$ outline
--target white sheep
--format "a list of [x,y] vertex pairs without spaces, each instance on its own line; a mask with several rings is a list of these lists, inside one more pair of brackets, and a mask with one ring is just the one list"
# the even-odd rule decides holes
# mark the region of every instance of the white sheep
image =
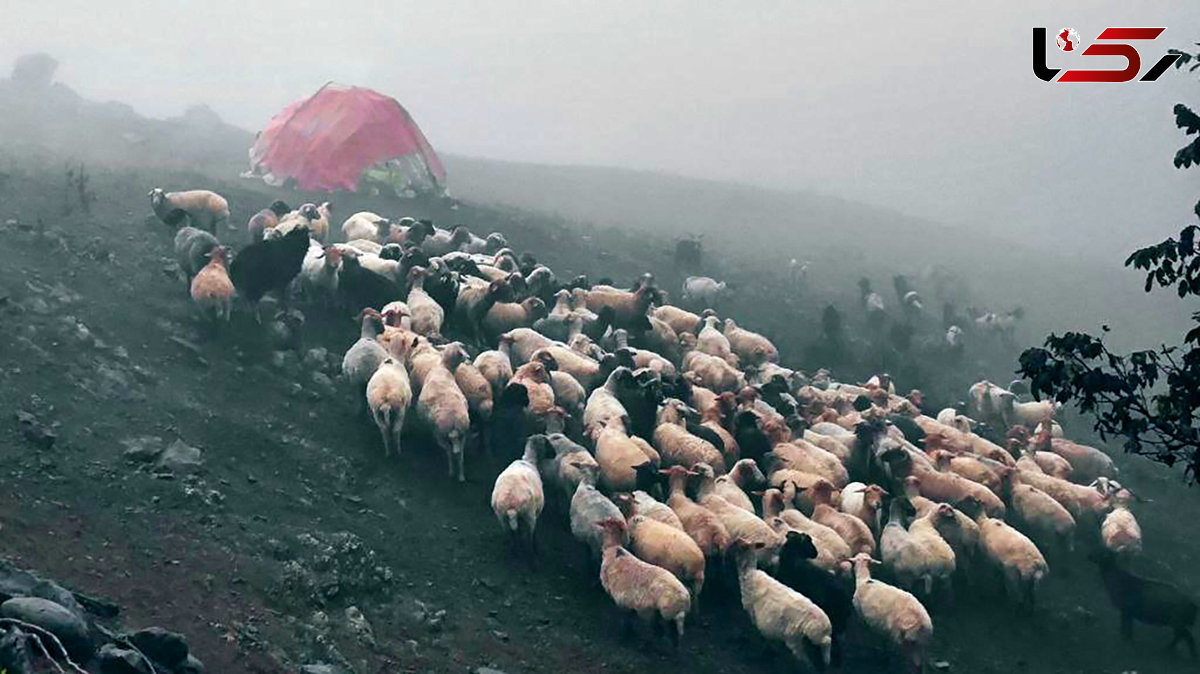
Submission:
[[1128,507],[1133,493],[1126,489],[1118,487],[1110,491],[1109,498],[1113,505],[1113,509],[1105,518],[1101,525],[1101,537],[1104,547],[1123,561],[1128,562],[1140,555],[1143,547],[1141,527]]
[[342,375],[352,386],[364,386],[378,368],[390,355],[376,339],[383,329],[379,314],[374,309],[364,308],[359,316],[361,324],[360,338],[346,351],[342,363]]
[[697,276],[689,276],[684,281],[682,288],[682,297],[683,301],[710,307],[728,290],[725,282],[718,282],[709,277]]
[[536,554],[536,540],[535,536],[537,521],[544,506],[545,500],[542,481],[537,468],[539,442],[545,437],[535,435],[527,441],[523,456],[510,464],[496,479],[491,497],[491,506],[503,530],[516,537],[526,539],[531,552]]
[[[916,532],[906,529],[903,523],[903,512],[906,502],[898,499],[892,501],[890,517],[880,538],[880,552],[883,563],[900,586],[910,590],[920,587],[927,597],[932,594],[934,583],[939,580],[949,580],[953,573],[955,560],[953,552],[949,546],[931,526],[923,526]],[[940,516],[940,507],[928,513],[926,517]]]
[[[976,511],[975,520],[980,530],[980,548],[992,564],[1001,572],[1009,598],[1029,608],[1033,607],[1037,588],[1049,572],[1049,567],[1040,550],[1029,538],[1000,519],[989,517],[975,501]],[[967,501],[972,501],[974,497],[968,497]]]
[[[570,526],[573,536],[588,548],[591,560],[596,563],[600,562],[603,549],[603,535],[597,526],[600,522],[610,519],[616,519],[623,522],[623,515],[617,506],[595,487],[599,472],[595,469],[583,468],[583,479],[579,482],[571,499],[569,514]],[[628,533],[622,529],[620,544],[628,544]]]
[[611,423],[620,425],[623,430],[628,431],[629,425],[629,414],[617,397],[617,393],[620,387],[632,385],[632,372],[626,367],[621,366],[614,369],[609,375],[604,385],[597,388],[589,395],[584,409],[583,420],[585,431],[590,433],[593,428],[605,426]]
[[762,636],[767,639],[781,641],[797,659],[808,660],[810,647],[818,650],[821,658],[812,664],[820,670],[829,665],[832,645],[832,627],[828,616],[811,600],[756,568],[757,550],[761,543],[751,544],[743,538],[733,541],[732,549],[735,553],[742,606]]
[[912,671],[921,671],[923,667],[924,651],[932,638],[933,628],[931,619],[926,609],[915,596],[908,592],[871,578],[868,563],[880,564],[868,555],[860,553],[854,557],[855,587],[853,602],[855,609],[871,631],[886,638],[900,653]]
[[669,571],[640,560],[622,545],[627,538],[625,523],[620,519],[607,519],[595,525],[603,531],[603,553],[600,574],[601,584],[617,606],[628,614],[633,614],[644,620],[667,623],[667,633],[675,645],[683,635],[686,617],[692,606],[692,597],[681,581]]
[[793,289],[801,290],[805,288],[807,279],[808,270],[811,263],[807,260],[803,261],[799,261],[795,258],[791,258],[789,262],[788,274],[790,283]]
[[401,362],[389,356],[379,367],[367,382],[366,393],[367,404],[373,419],[378,426],[386,455],[394,453],[399,457],[401,450],[400,438],[402,426],[409,406],[412,400],[412,392],[407,371]]
[[191,226],[215,234],[218,225],[228,223],[230,214],[228,203],[223,197],[209,190],[193,190],[178,192],[166,192],[157,186],[148,193],[152,208],[159,219],[167,225],[177,226],[183,223],[185,217]]
[[345,240],[350,241],[358,239],[365,239],[378,243],[387,237],[390,227],[390,223],[388,219],[371,212],[363,211],[351,215],[342,225],[341,229]]

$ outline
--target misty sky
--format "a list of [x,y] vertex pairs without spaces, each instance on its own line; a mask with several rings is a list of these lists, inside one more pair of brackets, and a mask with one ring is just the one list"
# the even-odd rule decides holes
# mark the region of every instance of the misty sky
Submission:
[[[705,2],[461,2],[450,0],[415,2],[192,2],[31,2],[12,0],[0,25],[0,64],[28,51],[45,50],[64,62],[58,77],[89,98],[121,100],[152,116],[172,116],[193,103],[206,102],[230,122],[256,131],[284,104],[312,93],[327,80],[371,86],[399,98],[441,151],[521,161],[621,166],[788,188],[814,189],[1084,253],[1112,254],[1178,230],[1200,193],[1200,171],[1175,171],[1170,159],[1185,140],[1174,127],[1170,107],[1181,101],[1200,106],[1200,81],[1173,71],[1157,83],[1045,84],[1030,71],[1031,26],[1076,27],[1086,46],[1105,26],[1167,26],[1164,37],[1142,49],[1144,69],[1169,48],[1200,42],[1200,3],[1191,0],[1124,2],[1005,2]],[[1051,48],[1052,66],[1070,67],[1077,58]],[[1091,66],[1119,67],[1120,59],[1091,58]]]

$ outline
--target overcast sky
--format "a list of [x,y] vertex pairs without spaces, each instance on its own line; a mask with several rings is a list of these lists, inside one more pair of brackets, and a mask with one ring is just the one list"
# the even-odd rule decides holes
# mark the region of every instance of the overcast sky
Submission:
[[[1165,35],[1142,49],[1144,70],[1168,48],[1200,42],[1200,1],[1176,0],[1039,2],[756,2],[578,1],[275,2],[43,1],[9,0],[0,23],[0,64],[28,51],[45,50],[63,61],[58,77],[89,98],[126,101],[146,115],[171,117],[192,103],[207,103],[230,122],[257,131],[282,105],[310,94],[328,80],[371,86],[399,98],[441,151],[511,160],[649,169],[784,188],[815,189],[953,223],[1108,255],[1179,229],[1200,193],[1200,173],[1173,170],[1170,157],[1185,140],[1174,128],[1171,107],[1180,100],[1200,106],[1200,82],[1173,71],[1156,83],[1046,84],[1031,73],[1031,27],[1076,27],[1086,46],[1105,26],[1167,26]],[[1051,66],[1069,67],[1080,59],[1050,47]],[[1091,66],[1119,67],[1120,59],[1092,58]]]

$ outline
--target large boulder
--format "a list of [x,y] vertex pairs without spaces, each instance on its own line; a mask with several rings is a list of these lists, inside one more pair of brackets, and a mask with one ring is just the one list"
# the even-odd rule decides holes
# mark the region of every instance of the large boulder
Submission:
[[167,667],[173,669],[187,660],[189,652],[185,638],[179,634],[160,627],[149,627],[125,636],[127,640],[150,659]]
[[54,582],[43,578],[32,572],[17,568],[4,559],[0,559],[0,598],[27,597],[38,597],[49,600],[69,610],[82,621],[87,621],[86,612],[76,599],[73,593]]
[[88,661],[94,651],[87,624],[72,612],[58,603],[37,597],[20,597],[11,599],[0,605],[0,616],[19,620],[39,627],[51,633],[59,639],[74,660]]

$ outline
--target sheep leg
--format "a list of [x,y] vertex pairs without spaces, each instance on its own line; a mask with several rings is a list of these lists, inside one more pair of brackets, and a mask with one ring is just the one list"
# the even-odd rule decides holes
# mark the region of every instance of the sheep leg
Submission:
[[1180,641],[1184,641],[1188,647],[1190,656],[1193,660],[1197,659],[1197,650],[1194,638],[1186,626],[1175,626],[1174,637],[1167,648],[1173,652],[1176,644]]
[[[806,659],[817,673],[823,673],[826,669],[826,664],[822,653],[820,647],[805,638],[800,645],[800,649],[791,649],[797,660]],[[795,652],[800,650],[803,652]]]
[[390,442],[388,428],[383,424],[378,424],[381,436],[382,443],[384,450],[384,455],[386,459],[390,454]]
[[831,666],[836,669],[840,669],[843,659],[841,635],[835,633],[832,637],[830,660]]
[[396,421],[392,430],[392,448],[396,457],[399,458],[401,454],[401,431],[402,421]]
[[626,639],[631,639],[636,637],[637,633],[635,622],[636,611],[631,610],[622,610],[622,637]]
[[667,636],[673,650],[678,650],[681,637],[682,637],[684,615],[679,615],[672,624],[665,625]]
[[458,431],[450,439],[452,470],[456,475],[458,483],[465,482],[464,461],[466,437]]

